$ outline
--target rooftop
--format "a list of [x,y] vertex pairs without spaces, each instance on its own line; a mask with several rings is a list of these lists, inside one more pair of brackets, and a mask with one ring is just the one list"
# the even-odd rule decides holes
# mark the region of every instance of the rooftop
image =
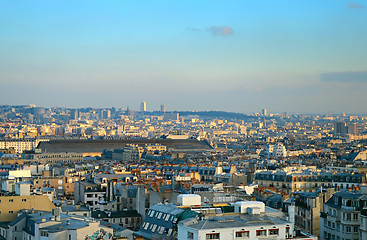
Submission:
[[46,142],[40,142],[37,148],[42,150],[42,152],[55,152],[53,153],[62,152],[91,153],[98,152],[103,152],[104,149],[108,148],[115,149],[122,148],[128,144],[137,144],[142,146],[146,144],[159,144],[167,146],[167,148],[171,148],[181,150],[190,149],[203,150],[212,148],[206,141],[199,141],[191,139],[180,140],[166,139],[110,139],[108,140],[53,140]]
[[199,220],[187,219],[181,222],[182,224],[188,227],[198,229],[205,229],[226,228],[233,228],[251,226],[277,225],[278,224],[289,224],[291,223],[279,218],[267,216],[263,214],[259,215],[239,214],[235,216],[222,216],[210,217],[206,219]]

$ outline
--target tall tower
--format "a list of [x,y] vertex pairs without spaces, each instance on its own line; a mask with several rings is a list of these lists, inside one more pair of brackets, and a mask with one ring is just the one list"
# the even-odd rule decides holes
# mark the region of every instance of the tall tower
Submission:
[[79,113],[77,109],[71,109],[70,114],[70,119],[75,120],[77,120],[79,117]]
[[338,122],[334,123],[334,130],[336,135],[341,135],[343,136],[347,134],[348,132],[348,124],[345,122]]
[[347,129],[348,134],[354,135],[358,135],[358,131],[357,124],[355,123],[349,122],[347,125],[348,131]]
[[142,112],[146,112],[146,102],[141,102],[140,107],[140,111]]
[[263,110],[262,108],[263,122],[264,127],[266,127],[266,119],[265,118],[267,114],[267,110],[265,107]]
[[166,105],[163,105],[162,103],[161,108],[161,112],[165,113],[166,111]]

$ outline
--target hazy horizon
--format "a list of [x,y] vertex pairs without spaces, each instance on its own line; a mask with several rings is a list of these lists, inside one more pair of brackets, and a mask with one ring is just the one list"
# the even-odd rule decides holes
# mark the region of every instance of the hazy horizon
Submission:
[[21,105],[34,104],[45,107],[128,107],[139,111],[139,103],[146,100],[148,111],[159,110],[160,104],[165,104],[168,111],[220,111],[244,113],[260,112],[262,108],[267,108],[268,112],[311,113],[367,113],[365,102],[367,89],[367,29],[365,25],[367,18],[366,1],[319,1],[315,0],[293,1],[186,1],[182,2],[162,1],[157,2],[145,1],[134,2],[112,1],[5,1],[0,3],[0,80],[1,86],[0,105]]

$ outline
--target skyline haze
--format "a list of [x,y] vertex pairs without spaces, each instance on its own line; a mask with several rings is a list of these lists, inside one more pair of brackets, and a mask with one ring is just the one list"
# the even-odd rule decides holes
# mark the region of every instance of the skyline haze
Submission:
[[3,91],[0,96],[0,104],[9,105],[33,104],[46,107],[128,107],[138,110],[141,100],[147,101],[147,110],[159,110],[161,104],[167,105],[167,110],[194,110],[213,110],[244,113],[257,112],[266,107],[270,112],[319,113],[366,113],[367,109],[364,103],[367,86],[367,30],[365,26],[367,19],[366,1],[302,1],[292,2],[280,0],[276,1],[190,1],[180,2],[162,1],[158,2],[82,1],[69,2],[43,1],[13,1],[0,3],[0,80]]

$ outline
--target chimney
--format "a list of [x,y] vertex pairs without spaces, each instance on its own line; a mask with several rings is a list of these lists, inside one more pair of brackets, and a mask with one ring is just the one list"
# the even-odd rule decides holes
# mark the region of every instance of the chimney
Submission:
[[60,221],[61,218],[60,213],[60,208],[55,208],[53,209],[52,210],[52,215],[54,216],[56,221]]

